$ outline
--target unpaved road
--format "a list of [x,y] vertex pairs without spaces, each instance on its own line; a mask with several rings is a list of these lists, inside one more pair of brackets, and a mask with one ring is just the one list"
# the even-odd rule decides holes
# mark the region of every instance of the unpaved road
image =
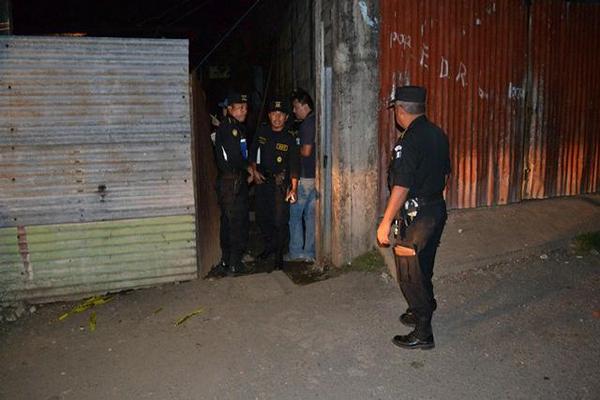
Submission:
[[[539,254],[446,276],[435,281],[439,306],[434,322],[436,348],[431,351],[397,349],[389,341],[394,334],[407,331],[396,319],[405,306],[400,290],[377,274],[354,272],[306,286],[294,286],[282,272],[213,281],[198,281],[121,294],[108,304],[96,308],[98,329],[91,333],[88,327],[89,311],[58,322],[56,318],[74,304],[51,304],[14,323],[0,325],[0,399],[18,400],[99,399],[419,399],[600,399],[600,320],[592,313],[600,309],[600,257],[589,254],[580,259],[564,250],[556,250],[542,260]],[[174,321],[201,306],[205,312],[176,327]]]

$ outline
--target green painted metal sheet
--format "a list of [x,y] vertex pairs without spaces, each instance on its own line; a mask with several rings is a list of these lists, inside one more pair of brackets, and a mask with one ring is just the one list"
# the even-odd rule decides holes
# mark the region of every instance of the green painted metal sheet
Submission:
[[168,282],[195,279],[197,275],[195,220],[193,215],[186,215],[83,223],[0,228],[0,301],[27,300],[31,302],[42,302],[81,297],[94,294],[126,289],[151,286]]

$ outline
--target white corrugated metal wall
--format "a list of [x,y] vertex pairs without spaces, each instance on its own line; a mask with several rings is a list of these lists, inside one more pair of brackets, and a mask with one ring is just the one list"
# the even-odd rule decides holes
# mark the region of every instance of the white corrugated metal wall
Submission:
[[42,301],[195,278],[197,273],[195,244],[194,199],[190,147],[191,139],[187,40],[0,36],[0,300],[24,299]]

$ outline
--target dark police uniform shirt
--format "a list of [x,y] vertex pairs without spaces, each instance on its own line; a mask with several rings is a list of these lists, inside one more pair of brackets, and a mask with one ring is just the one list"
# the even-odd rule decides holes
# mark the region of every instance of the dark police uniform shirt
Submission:
[[245,172],[249,164],[248,159],[248,149],[246,140],[245,129],[241,123],[231,116],[227,116],[221,123],[216,133],[215,142],[215,146],[217,165],[220,174]]
[[449,153],[449,143],[446,134],[423,115],[416,118],[407,129],[403,136],[396,143],[393,150],[389,184],[390,188],[395,185],[409,188],[409,198],[434,196],[442,193],[446,183],[446,175],[451,172]]
[[250,160],[256,163],[258,169],[261,173],[274,174],[278,174],[285,170],[286,174],[286,180],[293,178],[298,178],[300,166],[299,155],[299,150],[293,137],[286,128],[279,132],[274,132],[269,125],[262,125],[255,135],[250,154]]

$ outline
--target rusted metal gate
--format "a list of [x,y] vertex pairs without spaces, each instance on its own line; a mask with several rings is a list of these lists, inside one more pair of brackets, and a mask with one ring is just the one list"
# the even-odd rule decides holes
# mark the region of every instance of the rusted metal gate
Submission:
[[[493,1],[489,0],[453,1],[413,1],[381,0],[381,22],[380,63],[381,67],[380,128],[380,200],[383,205],[387,192],[385,179],[390,149],[396,134],[392,112],[384,108],[395,85],[420,84],[429,89],[428,116],[445,129],[450,138],[453,169],[447,197],[450,207],[461,208],[511,203],[527,198],[598,191],[599,156],[598,151],[598,77],[593,75],[598,68],[598,30],[600,6],[557,1],[528,3],[521,0]],[[558,122],[558,105],[569,108],[571,117]]]
[[31,301],[44,301],[195,278],[197,273],[192,172],[187,41],[56,37],[9,37],[0,37],[0,300],[27,299]]
[[531,79],[528,109],[531,115],[528,128],[529,139],[526,149],[526,178],[524,182],[524,198],[539,198],[597,192],[600,188],[600,4],[585,4],[574,2],[552,1],[535,1],[531,10]]

